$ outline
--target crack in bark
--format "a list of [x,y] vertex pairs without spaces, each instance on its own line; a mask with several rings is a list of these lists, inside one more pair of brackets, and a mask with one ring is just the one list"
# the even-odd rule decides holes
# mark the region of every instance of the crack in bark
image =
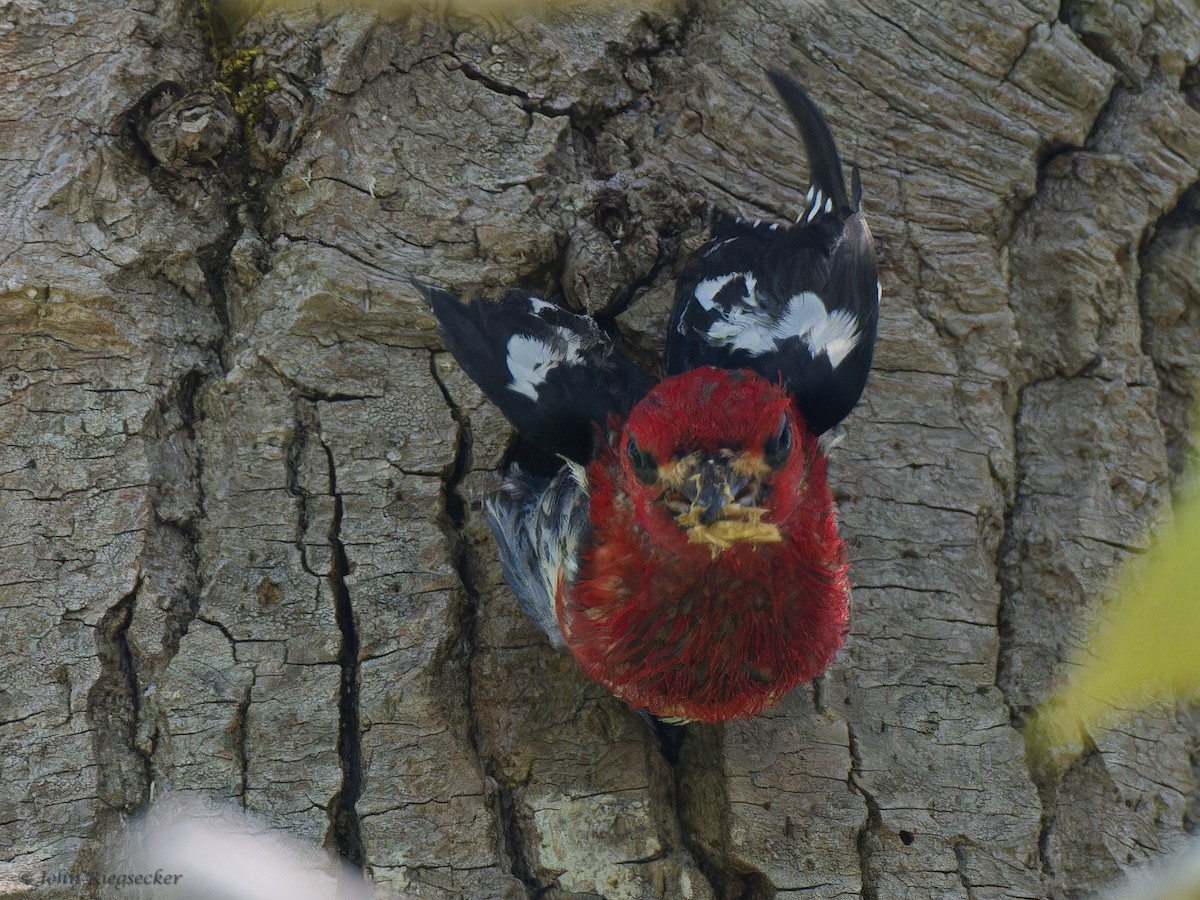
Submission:
[[[97,873],[107,870],[113,844],[128,818],[143,810],[152,798],[150,755],[138,746],[139,682],[136,662],[129,647],[128,633],[139,593],[143,585],[143,574],[139,571],[133,588],[105,612],[93,630],[100,670],[87,695],[85,716],[91,732],[94,762],[96,769],[94,805],[95,814],[85,840],[74,863],[72,871]],[[83,896],[98,896],[97,882],[89,881]]]
[[855,844],[859,862],[861,883],[860,896],[863,900],[877,900],[879,893],[878,888],[871,873],[872,836],[883,828],[879,804],[871,792],[861,783],[862,761],[853,724],[847,721],[847,728],[849,741],[850,769],[847,779],[849,787],[863,797],[867,812],[867,818],[858,831]]
[[[1148,297],[1150,268],[1147,263],[1159,240],[1174,230],[1200,229],[1200,181],[1196,181],[1183,191],[1176,205],[1162,215],[1146,230],[1138,255],[1138,278],[1136,288],[1140,324],[1142,353],[1152,362],[1159,384],[1157,415],[1166,442],[1171,489],[1176,492],[1182,486],[1189,459],[1193,462],[1200,449],[1193,434],[1197,389],[1191,385],[1199,371],[1187,371],[1188,366],[1168,358],[1170,351],[1155,346],[1155,339],[1162,330],[1154,320]],[[1200,356],[1196,356],[1196,368],[1200,370]],[[1189,298],[1183,297],[1180,301],[1187,304]],[[1179,315],[1181,319],[1187,316],[1186,311]],[[1176,407],[1174,416],[1170,406]]]
[[1049,845],[1055,822],[1054,816],[1043,813],[1039,824],[1038,845],[1038,857],[1039,869],[1044,879],[1052,878],[1054,874]]
[[473,662],[478,650],[477,626],[480,607],[480,596],[472,572],[469,543],[463,532],[466,521],[466,507],[457,490],[469,470],[473,438],[469,420],[456,403],[437,370],[436,353],[430,353],[430,371],[434,382],[439,388],[457,426],[455,455],[443,475],[441,524],[450,547],[451,560],[463,588],[464,602],[461,608],[458,639],[453,664],[461,668],[464,685],[463,700],[469,746],[487,782],[496,787],[489,792],[488,805],[492,811],[502,860],[507,860],[510,874],[518,880],[531,900],[542,896],[549,888],[535,876],[519,823],[514,793],[499,764],[485,748],[475,704],[475,682]]
[[150,797],[149,756],[138,747],[136,741],[139,694],[137,667],[129,646],[127,637],[138,595],[143,585],[143,577],[140,571],[132,590],[109,608],[95,627],[95,642],[100,671],[87,696],[87,719],[92,731],[96,765],[99,771],[97,788],[101,807],[96,820],[106,819],[105,809],[131,815],[143,806]]
[[534,98],[525,91],[487,75],[482,68],[473,62],[461,59],[457,55],[451,54],[465,76],[470,80],[481,84],[493,93],[513,97],[522,110],[529,114],[537,113],[549,118],[571,116],[571,106],[557,108],[547,103],[545,98]]
[[964,870],[967,864],[967,860],[966,849],[968,845],[967,840],[961,836],[952,842],[952,848],[956,862],[955,870],[955,874],[968,897],[972,897],[972,885]]
[[[196,426],[199,416],[196,406],[197,395],[205,381],[219,373],[215,361],[204,369],[191,369],[178,381],[159,408],[159,414],[165,416],[162,410],[175,409],[179,419],[177,427],[165,434],[157,434],[152,437],[164,452],[172,452],[183,456],[187,485],[173,486],[164,473],[168,465],[163,464],[164,478],[156,478],[153,505],[156,525],[178,536],[189,577],[184,583],[184,604],[170,604],[162,645],[164,661],[156,667],[159,672],[164,671],[178,652],[182,640],[200,609],[199,533],[197,523],[204,516],[204,500],[202,462],[196,442]],[[184,497],[181,508],[177,508],[172,493],[185,491],[194,486],[195,494],[190,503]],[[182,434],[183,447],[170,447],[170,439]]]
[[[370,870],[356,806],[363,787],[361,720],[359,705],[360,641],[354,607],[348,584],[350,564],[342,533],[345,510],[344,498],[339,489],[334,451],[321,436],[317,402],[362,399],[357,397],[326,397],[304,390],[297,383],[284,379],[296,393],[292,434],[284,449],[287,492],[298,499],[296,545],[302,568],[309,575],[327,582],[333,602],[334,619],[341,638],[337,661],[340,671],[338,706],[339,723],[336,746],[343,780],[326,807],[330,825],[326,838],[342,857],[366,873]],[[330,550],[325,566],[313,565],[308,552],[309,532],[320,513],[311,506],[317,497],[327,497],[333,502],[324,536]],[[305,475],[323,478],[316,491],[307,486]]]
[[333,512],[327,535],[332,554],[328,576],[328,582],[334,602],[335,620],[341,635],[339,662],[341,672],[339,698],[339,729],[336,744],[342,771],[342,786],[329,802],[330,833],[339,854],[364,872],[369,871],[356,804],[361,794],[363,783],[359,685],[360,667],[358,658],[360,645],[356,617],[347,581],[350,570],[348,555],[341,537],[341,529],[345,512],[344,499],[338,488],[335,458],[331,447],[318,436],[327,460],[328,489],[333,500]]
[[1024,393],[1028,386],[1027,382],[1017,389],[1016,410],[1011,421],[1011,445],[1013,459],[1012,482],[1003,493],[1005,500],[1002,532],[997,543],[993,565],[999,595],[998,600],[996,624],[998,643],[994,680],[1009,714],[1009,719],[1014,727],[1020,727],[1025,712],[1016,708],[1005,687],[1008,680],[1007,671],[1010,661],[1009,649],[1015,639],[1015,630],[1010,620],[1011,610],[1010,598],[1018,589],[1010,574],[1006,558],[1016,551],[1017,542],[1015,520],[1020,508],[1019,489],[1026,477],[1023,464],[1023,456],[1019,451],[1019,433],[1021,412],[1024,407]]
[[239,799],[244,810],[247,806],[246,800],[249,790],[248,717],[255,681],[254,672],[251,668],[251,677],[235,710],[233,722],[234,740],[233,738],[234,756],[238,768],[239,784]]
[[1114,79],[1103,102],[1089,125],[1087,134],[1081,145],[1076,145],[1049,137],[1038,135],[1043,142],[1037,156],[1032,189],[1027,196],[1019,199],[1012,210],[1007,222],[997,224],[997,242],[1000,247],[1011,247],[1020,223],[1030,212],[1039,198],[1043,196],[1049,173],[1056,160],[1064,156],[1085,151],[1094,144],[1097,133],[1101,126],[1105,122],[1122,87],[1120,79]]
[[[1130,59],[1120,53],[1114,52],[1114,48],[1105,45],[1104,37],[1113,38],[1113,34],[1104,35],[1100,33],[1083,30],[1077,16],[1074,0],[1060,0],[1059,8],[1057,12],[1057,20],[1070,29],[1078,39],[1095,57],[1108,65],[1126,79],[1131,77],[1130,70],[1131,64]],[[1143,33],[1153,20],[1153,11],[1149,19],[1138,24]],[[1132,55],[1137,56],[1136,48]],[[1084,4],[1085,9],[1090,4]]]
[[659,735],[659,750],[670,767],[673,778],[672,800],[684,847],[708,882],[715,896],[721,900],[767,900],[775,895],[776,889],[764,872],[751,869],[743,862],[734,863],[731,842],[731,807],[724,767],[724,730],[720,727],[693,723],[682,727],[683,733],[677,742],[668,740],[674,733],[667,731],[668,742],[663,740],[663,728],[680,728],[659,723],[653,728]]
[[320,578],[322,574],[314,570],[308,559],[306,536],[310,527],[312,515],[309,504],[311,493],[303,486],[301,477],[302,459],[309,431],[315,424],[312,404],[302,405],[298,398],[293,428],[288,442],[284,448],[284,456],[287,492],[299,500],[297,512],[297,527],[295,543],[301,566],[306,574]]
[[[628,102],[608,106],[603,105],[581,110],[579,102],[568,102],[563,106],[556,106],[546,96],[536,97],[525,90],[489,75],[477,61],[463,58],[455,48],[448,54],[467,78],[480,84],[496,94],[512,97],[526,114],[536,113],[551,118],[568,117],[573,131],[585,137],[593,137],[602,130],[606,122],[631,108],[652,91],[654,87],[640,88],[625,78],[624,83],[631,89],[632,97]],[[611,61],[627,63],[642,59],[648,66],[660,56],[681,51],[704,4],[696,0],[679,4],[673,12],[676,18],[656,29],[644,14],[636,24],[644,24],[653,41],[643,40],[640,46],[625,47],[609,46],[606,58]],[[626,66],[617,66],[616,71],[623,71]]]

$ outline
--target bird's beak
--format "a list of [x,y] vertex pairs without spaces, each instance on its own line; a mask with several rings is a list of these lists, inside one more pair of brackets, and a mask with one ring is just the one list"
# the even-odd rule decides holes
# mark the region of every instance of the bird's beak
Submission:
[[690,476],[682,486],[682,493],[690,502],[689,517],[694,524],[709,525],[725,516],[726,509],[735,501],[739,493],[750,480],[748,476],[737,476],[721,461],[709,458],[700,461]]
[[757,505],[763,493],[763,486],[757,472],[758,466],[749,464],[737,454],[724,452],[716,456],[702,456],[695,454],[678,461],[668,479],[674,501],[669,504],[679,525],[687,530],[689,543],[707,543],[717,552],[739,543],[767,543],[781,540],[778,526],[760,521],[768,509]]

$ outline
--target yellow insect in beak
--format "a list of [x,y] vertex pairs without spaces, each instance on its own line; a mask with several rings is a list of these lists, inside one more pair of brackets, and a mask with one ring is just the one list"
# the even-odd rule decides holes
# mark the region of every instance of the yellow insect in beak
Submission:
[[778,526],[761,520],[768,510],[757,504],[765,492],[762,477],[769,468],[760,460],[753,460],[744,452],[723,450],[714,455],[692,454],[677,461],[662,472],[666,502],[679,526],[687,530],[689,543],[707,543],[715,554],[738,543],[773,543],[782,540]]

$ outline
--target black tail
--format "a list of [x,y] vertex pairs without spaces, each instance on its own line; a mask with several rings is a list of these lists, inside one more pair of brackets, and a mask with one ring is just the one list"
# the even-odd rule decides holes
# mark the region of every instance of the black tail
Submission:
[[820,110],[794,79],[778,70],[768,70],[767,75],[797,124],[801,133],[809,161],[812,184],[827,197],[832,199],[838,210],[848,214],[854,209],[849,202],[840,158],[831,132]]

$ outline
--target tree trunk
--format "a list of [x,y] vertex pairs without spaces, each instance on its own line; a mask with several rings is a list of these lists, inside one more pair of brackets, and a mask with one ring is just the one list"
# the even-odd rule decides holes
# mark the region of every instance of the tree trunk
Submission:
[[[1170,489],[1191,451],[1186,424],[1200,362],[1200,10],[1192,0],[951,0],[831,4],[770,0],[579,8],[515,21],[469,12],[215,14],[204,3],[0,0],[0,367],[0,653],[0,887],[50,897],[111,890],[67,876],[113,870],[122,828],[157,794],[171,789],[229,801],[362,864],[380,891],[418,898],[602,897],[1076,897],[1176,847],[1199,822],[1200,716],[1160,709],[1102,734],[1063,776],[1035,781],[1026,760],[1021,724],[1052,687],[1115,571],[1169,510]],[[796,216],[806,184],[803,147],[761,73],[769,65],[796,73],[825,110],[846,159],[859,165],[885,289],[875,372],[830,461],[855,582],[851,637],[830,674],[755,721],[688,729],[676,762],[663,755],[644,722],[546,646],[505,588],[479,507],[504,468],[511,430],[445,353],[409,276],[484,297],[521,285],[618,318],[644,362],[660,353],[678,266],[705,238],[708,202],[752,216]]]

